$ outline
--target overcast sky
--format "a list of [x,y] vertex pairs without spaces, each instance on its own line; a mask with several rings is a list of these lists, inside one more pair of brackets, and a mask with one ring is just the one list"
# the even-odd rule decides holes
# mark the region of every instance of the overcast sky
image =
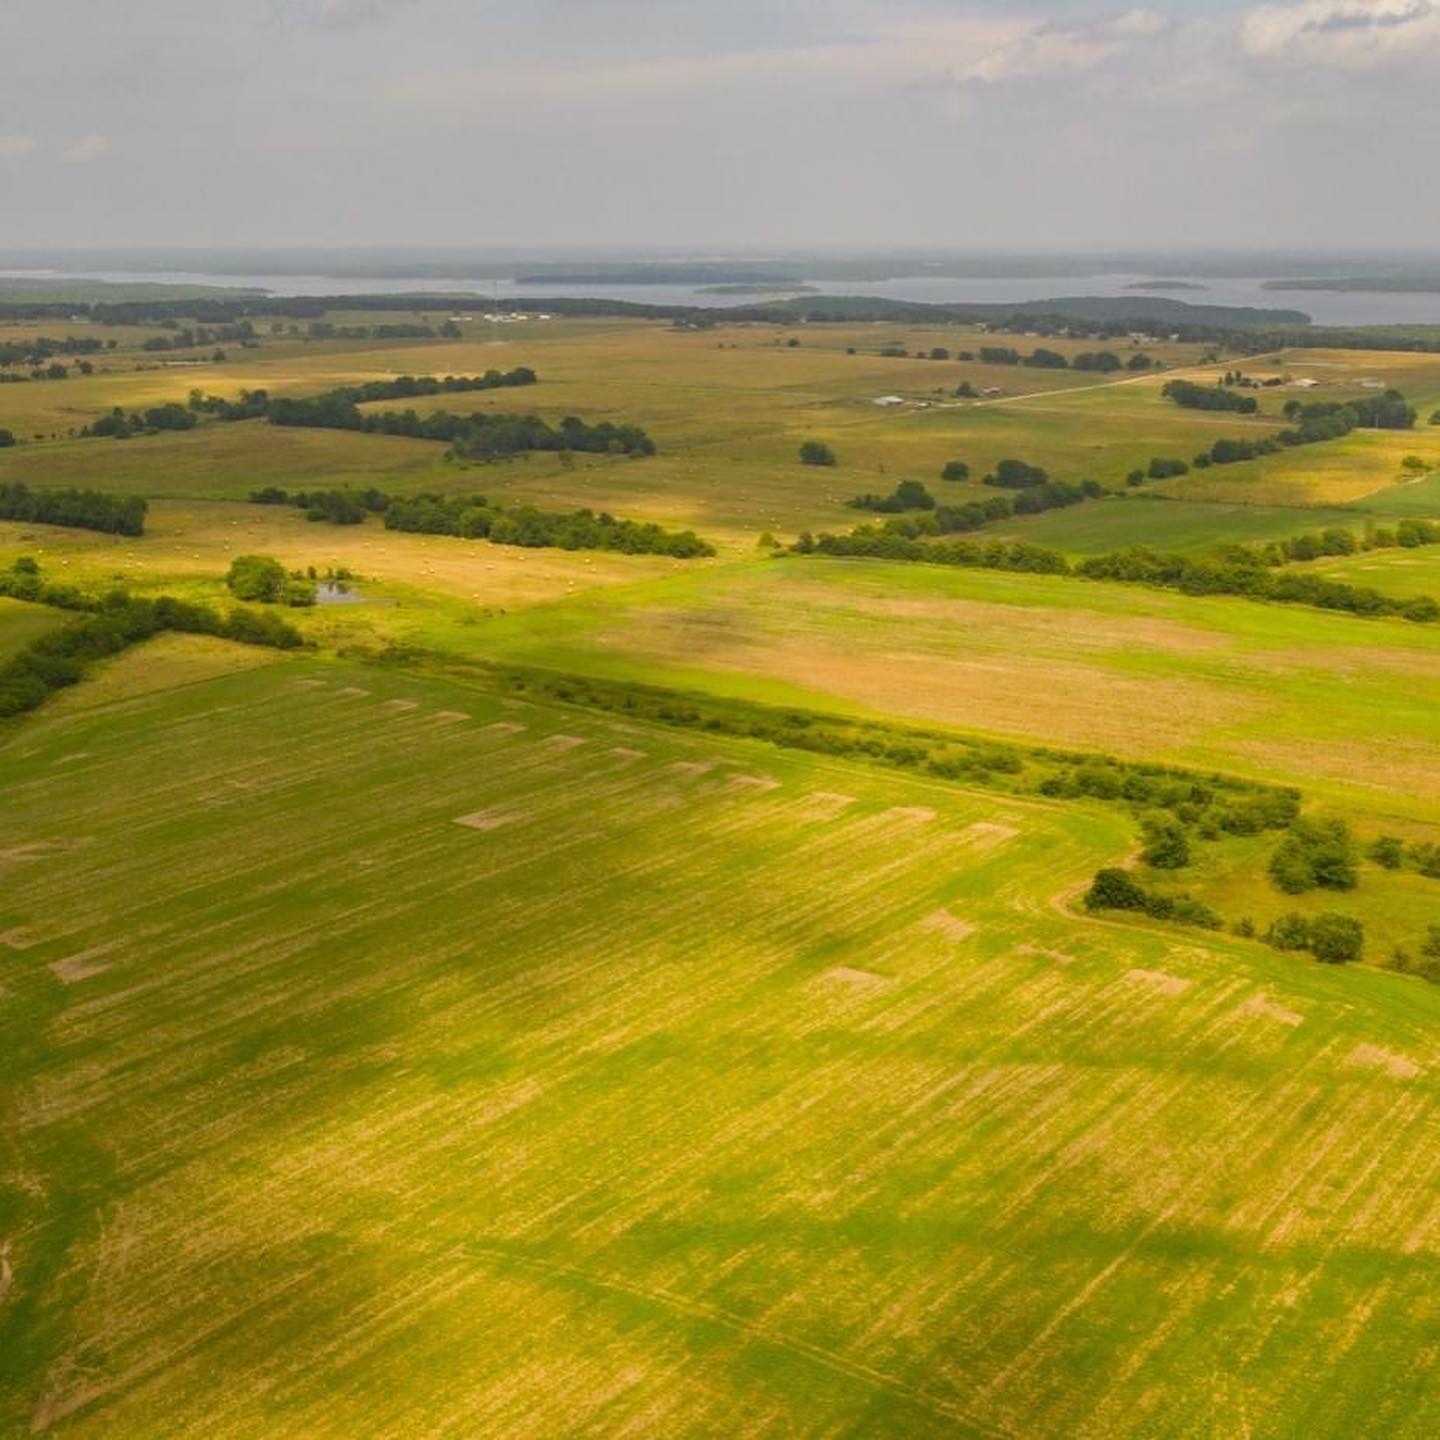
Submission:
[[1440,226],[1440,0],[1159,0],[1138,9],[1074,0],[300,0],[0,0],[0,242],[7,246],[180,244],[651,245],[1235,246],[1432,245]]

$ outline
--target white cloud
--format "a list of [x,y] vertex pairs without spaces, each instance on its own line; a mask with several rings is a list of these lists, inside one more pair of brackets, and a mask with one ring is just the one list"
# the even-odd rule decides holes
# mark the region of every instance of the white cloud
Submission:
[[1432,0],[1301,0],[1301,4],[1263,4],[1244,15],[1239,32],[1245,54],[1258,60],[1308,66],[1325,65],[1356,69],[1431,61],[1440,55],[1440,6]]
[[86,163],[102,156],[108,152],[111,146],[111,142],[108,136],[97,133],[90,133],[61,150],[61,158],[67,162],[79,164]]
[[0,159],[7,158],[18,158],[34,152],[37,148],[37,142],[29,136],[16,134],[10,135],[0,134]]

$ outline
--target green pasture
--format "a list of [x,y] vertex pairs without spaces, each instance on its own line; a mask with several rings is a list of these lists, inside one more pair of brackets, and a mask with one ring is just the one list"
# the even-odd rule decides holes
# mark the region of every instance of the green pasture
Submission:
[[496,700],[455,682],[305,659],[168,688],[122,683],[143,650],[118,662],[104,704],[40,713],[0,750],[0,985],[6,1345],[0,1348],[0,1413],[7,1431],[65,1436],[721,1434],[1430,1436],[1440,1422],[1428,1357],[1440,1232],[1431,1198],[1440,1179],[1440,990],[1365,969],[1336,972],[1247,943],[1075,919],[1063,897],[1130,842],[1126,823],[1102,811],[988,797],[856,766]]
[[64,617],[60,612],[0,597],[0,664],[10,658],[21,649],[63,623]]

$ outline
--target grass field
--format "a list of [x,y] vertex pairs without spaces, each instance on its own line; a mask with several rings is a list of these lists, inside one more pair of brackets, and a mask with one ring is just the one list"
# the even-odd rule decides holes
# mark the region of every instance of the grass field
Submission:
[[4,1405],[12,1429],[78,1436],[649,1433],[960,1435],[1299,1434],[1428,1435],[1440,1421],[1425,1354],[1434,1319],[1440,991],[1377,974],[1328,972],[1255,947],[1074,922],[1045,904],[1126,843],[1124,827],[1098,813],[993,799],[731,742],[695,740],[494,701],[449,683],[303,661],[135,696],[29,722],[0,761],[6,823],[3,984],[10,1171]]
[[[1279,379],[1257,419],[1180,410],[1159,394],[1163,381],[913,358],[994,338],[961,326],[726,326],[691,332],[631,321],[568,320],[467,330],[461,342],[306,341],[284,334],[216,363],[161,369],[129,328],[88,378],[0,387],[3,481],[142,494],[151,504],[143,538],[0,520],[0,568],[29,553],[52,581],[228,606],[225,570],[243,552],[355,575],[353,602],[286,611],[310,647],[300,655],[171,633],[139,646],[0,730],[0,1435],[169,1440],[638,1436],[1425,1439],[1440,1430],[1432,1370],[1440,1239],[1440,988],[1381,968],[1440,921],[1440,882],[1365,862],[1357,891],[1282,895],[1265,874],[1275,832],[1197,842],[1194,864],[1167,876],[1232,920],[1332,910],[1364,921],[1369,964],[1330,967],[1225,933],[1083,916],[1075,902],[1097,868],[1136,860],[1139,816],[1116,803],[1044,800],[929,779],[883,748],[865,765],[684,727],[691,703],[753,702],[1191,767],[1301,788],[1310,812],[1413,841],[1440,840],[1440,626],[1045,576],[766,555],[756,540],[855,525],[846,498],[918,476],[944,501],[994,495],[978,478],[1004,456],[1116,485],[1153,455],[1188,457],[1220,435],[1272,433],[1285,398],[1342,398],[1396,383],[1425,414],[1440,402],[1440,355],[1299,351],[1241,366]],[[1214,469],[991,529],[1080,556],[1137,544],[1187,551],[1440,514],[1440,472],[1407,481],[1405,454],[1440,461],[1440,434],[1422,424]],[[661,453],[456,465],[439,443],[241,422],[121,442],[66,438],[98,414],[207,391],[307,394],[375,375],[467,373],[526,363],[542,376],[534,389],[445,396],[446,406],[638,422]],[[243,503],[260,486],[462,492],[694,528],[720,551],[704,561],[538,548],[307,522],[297,509]],[[1440,546],[1317,561],[1311,570],[1395,595],[1440,594]],[[688,692],[654,701],[667,725],[577,706],[577,675]],[[66,616],[0,599],[0,664]],[[1146,345],[1176,373],[1219,374],[1200,345]],[[512,693],[505,664],[545,670],[554,704]],[[835,469],[800,466],[796,447],[812,435],[836,447]],[[949,458],[971,463],[970,483],[937,479]],[[1000,337],[1075,352],[1093,341]],[[1001,396],[956,400],[961,379]]]
[[52,611],[0,597],[0,663],[62,622],[61,617]]

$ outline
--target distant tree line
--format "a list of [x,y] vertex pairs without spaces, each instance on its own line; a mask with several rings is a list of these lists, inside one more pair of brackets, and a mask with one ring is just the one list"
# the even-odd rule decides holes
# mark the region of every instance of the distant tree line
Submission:
[[149,337],[142,342],[140,348],[146,352],[163,352],[186,349],[207,348],[223,343],[237,343],[247,348],[252,348],[259,343],[252,323],[246,319],[232,324],[174,329],[174,333]]
[[57,355],[81,356],[94,354],[106,348],[114,349],[118,343],[114,340],[106,341],[94,336],[57,338],[43,335],[10,342],[0,342],[0,368],[19,365],[38,366]]
[[59,526],[135,536],[143,534],[147,505],[144,499],[134,496],[120,496],[87,489],[69,488],[33,491],[22,482],[0,482],[0,519]]
[[605,421],[590,425],[574,415],[565,417],[555,427],[536,415],[477,413],[463,416],[442,410],[423,417],[415,410],[378,412],[361,411],[360,405],[382,400],[531,385],[538,381],[534,371],[522,366],[508,372],[491,371],[479,377],[403,377],[335,389],[313,397],[296,398],[272,396],[264,391],[242,392],[236,402],[213,396],[191,395],[191,410],[215,415],[223,421],[265,417],[274,425],[378,433],[449,442],[454,456],[465,459],[494,459],[531,451],[570,451],[644,456],[655,454],[655,444],[641,427]]
[[422,398],[443,394],[464,393],[533,385],[539,380],[532,368],[521,366],[506,372],[492,369],[479,376],[403,376],[338,387],[303,401],[286,401],[263,390],[241,391],[237,401],[192,390],[187,408],[228,422],[274,415],[277,406],[293,405],[319,407],[320,412],[337,418],[328,428],[364,428],[356,419],[355,406],[387,400]]
[[545,511],[529,506],[506,507],[478,495],[444,496],[426,493],[415,497],[391,497],[384,510],[385,528],[401,531],[451,535],[528,548],[616,551],[631,554],[655,554],[685,559],[713,556],[714,548],[691,531],[667,531],[654,523],[623,520],[587,509],[567,513]]

